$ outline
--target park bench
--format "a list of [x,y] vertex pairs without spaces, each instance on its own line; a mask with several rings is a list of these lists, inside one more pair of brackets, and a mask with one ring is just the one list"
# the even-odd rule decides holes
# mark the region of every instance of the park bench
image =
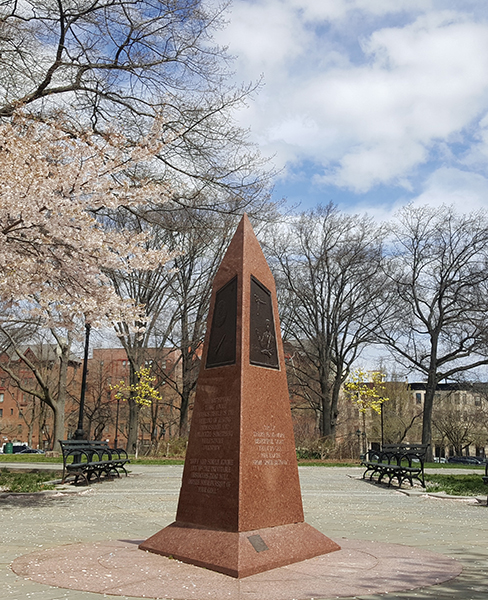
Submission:
[[76,440],[60,440],[63,456],[63,472],[62,483],[64,483],[69,476],[74,476],[75,485],[81,477],[87,485],[94,476],[99,482],[102,475],[109,476],[115,474],[120,478],[120,471],[127,473],[125,466],[130,461],[125,450],[118,448],[109,448],[108,442],[98,441]]
[[404,481],[408,481],[412,487],[413,481],[418,480],[423,488],[425,487],[424,472],[424,468],[425,454],[429,445],[415,444],[383,445],[380,450],[369,450],[361,463],[366,469],[363,474],[363,480],[369,474],[370,481],[377,477],[377,482],[381,483],[384,478],[388,478],[388,486],[391,485],[392,480],[396,479],[400,487]]
[[[483,483],[488,485],[488,461],[486,461],[485,464],[485,474],[486,475],[482,476]],[[488,505],[488,495],[487,497],[487,507]]]

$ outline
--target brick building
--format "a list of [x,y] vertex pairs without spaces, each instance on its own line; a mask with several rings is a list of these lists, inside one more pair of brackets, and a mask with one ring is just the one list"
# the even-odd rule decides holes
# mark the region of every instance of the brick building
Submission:
[[[426,388],[425,382],[386,382],[386,396],[390,399],[382,405],[383,415],[368,410],[361,414],[357,406],[345,395],[341,395],[337,433],[337,443],[350,447],[352,456],[357,456],[369,448],[379,448],[382,443],[396,443],[401,442],[420,443],[422,435],[422,417]],[[434,456],[438,458],[461,455],[484,457],[488,455],[488,383],[446,383],[437,385],[434,401],[432,435]]]
[[[51,448],[53,443],[52,434],[53,425],[52,410],[36,396],[26,390],[38,390],[39,386],[33,371],[14,353],[3,353],[0,357],[0,447],[7,441],[27,443],[34,448]],[[85,398],[84,429],[90,439],[106,439],[123,447],[126,443],[128,411],[126,402],[115,399],[115,393],[110,387],[122,381],[129,382],[130,367],[125,350],[118,348],[100,348],[93,350],[88,363],[87,385]],[[161,405],[142,409],[140,413],[140,440],[143,445],[151,439],[176,435],[178,419],[178,397],[172,385],[181,374],[177,351],[169,349],[147,349],[145,364],[151,367],[157,381],[156,386],[163,398]],[[58,393],[59,362],[55,345],[35,344],[18,348],[29,362],[39,370],[54,396]],[[65,410],[65,438],[71,437],[77,428],[82,368],[80,359],[74,356],[69,359],[67,382],[67,394]]]

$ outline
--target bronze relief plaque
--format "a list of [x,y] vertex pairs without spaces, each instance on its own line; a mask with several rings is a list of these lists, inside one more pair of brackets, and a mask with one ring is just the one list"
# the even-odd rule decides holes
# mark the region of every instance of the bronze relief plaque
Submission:
[[237,315],[237,275],[221,288],[217,292],[214,306],[206,365],[206,368],[235,364],[236,360],[236,337]]
[[258,281],[255,277],[251,276],[251,304],[250,327],[250,364],[270,368],[278,369],[279,367],[276,338],[273,314],[272,300],[270,291]]

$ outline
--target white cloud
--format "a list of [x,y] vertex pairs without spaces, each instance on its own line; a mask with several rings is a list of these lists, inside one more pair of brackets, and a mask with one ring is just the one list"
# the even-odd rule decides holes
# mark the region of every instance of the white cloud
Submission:
[[[264,153],[275,154],[278,166],[299,164],[303,159],[322,166],[314,179],[361,193],[380,183],[402,185],[416,175],[416,169],[430,159],[434,150],[456,160],[449,147],[488,110],[488,9],[483,19],[462,8],[472,4],[457,2],[458,10],[436,10],[436,2],[373,0],[266,0],[260,1],[234,0],[231,25],[219,40],[228,43],[230,52],[238,55],[237,78],[254,80],[263,72],[265,85],[251,109],[240,115],[241,124],[250,125]],[[464,159],[473,165],[488,153],[488,128],[479,130],[477,145]],[[396,12],[396,25],[386,27],[381,17]],[[361,28],[361,14],[371,29]]]
[[238,63],[239,75],[247,79],[255,80],[264,72],[272,73],[274,68],[280,69],[290,61],[302,54],[307,43],[308,35],[302,22],[296,20],[296,16],[293,11],[284,10],[280,0],[271,0],[255,3],[241,0],[233,3],[230,13],[230,22],[226,29],[217,36],[218,41],[229,46],[230,54],[238,57]]
[[[316,98],[315,105],[308,104],[325,126],[331,122],[336,124],[338,141],[333,145],[338,154],[324,153],[320,158],[323,164],[335,159],[340,163],[333,173],[325,176],[323,181],[365,192],[377,183],[394,183],[428,158],[430,148],[460,132],[472,122],[488,104],[488,81],[484,75],[488,68],[488,25],[468,23],[451,23],[428,27],[423,22],[417,22],[408,27],[378,31],[364,45],[373,61],[370,65],[328,73],[312,82],[303,96]],[[344,139],[349,147],[343,151]]]
[[393,13],[406,12],[412,12],[418,10],[427,10],[431,5],[430,0],[396,0],[393,2],[390,0],[289,0],[285,0],[284,5],[288,4],[290,8],[302,11],[306,20],[320,20],[335,21],[344,19],[352,13],[363,12],[375,16],[382,16]]
[[344,208],[347,213],[365,213],[379,223],[393,220],[399,209],[406,204],[412,204],[416,206],[429,206],[433,207],[454,206],[461,212],[466,213],[474,212],[488,207],[488,177],[479,174],[453,167],[440,167],[431,173],[422,183],[420,192],[415,197],[411,194],[402,196],[394,202],[376,202],[358,200],[357,204]]
[[424,190],[414,201],[414,205],[428,205],[433,206],[452,205],[462,208],[463,212],[472,212],[488,206],[488,178],[476,173],[461,170],[457,168],[442,167],[431,174],[425,184]]

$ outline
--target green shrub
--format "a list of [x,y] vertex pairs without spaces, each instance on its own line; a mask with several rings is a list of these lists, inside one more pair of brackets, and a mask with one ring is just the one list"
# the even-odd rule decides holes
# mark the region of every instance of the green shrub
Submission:
[[297,459],[300,460],[323,460],[330,457],[334,448],[334,442],[326,438],[303,439],[296,449]]

